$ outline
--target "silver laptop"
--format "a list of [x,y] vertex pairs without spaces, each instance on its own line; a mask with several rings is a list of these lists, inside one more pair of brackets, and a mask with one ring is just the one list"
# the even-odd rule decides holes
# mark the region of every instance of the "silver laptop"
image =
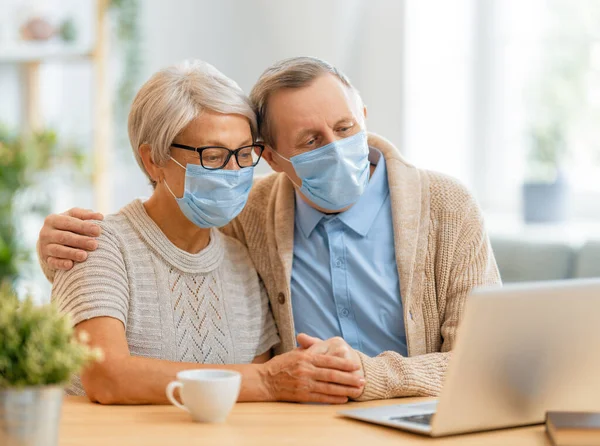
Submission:
[[432,436],[439,436],[543,423],[547,410],[600,411],[600,279],[517,284],[473,292],[467,303],[441,394],[438,401],[342,411],[343,416]]

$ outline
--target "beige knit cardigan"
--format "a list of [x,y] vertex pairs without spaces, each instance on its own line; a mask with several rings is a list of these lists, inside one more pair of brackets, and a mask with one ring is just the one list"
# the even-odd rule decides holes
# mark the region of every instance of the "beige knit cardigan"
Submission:
[[[500,277],[478,205],[466,189],[456,181],[444,175],[415,168],[404,159],[390,142],[374,134],[369,134],[369,146],[377,149],[385,155],[391,200],[395,246],[408,348],[408,358],[390,350],[372,358],[360,353],[367,381],[361,400],[411,396],[435,396],[440,392],[467,296],[473,287],[500,284]],[[256,268],[266,287],[281,339],[278,353],[289,351],[296,347],[290,293],[293,251],[295,196],[292,184],[284,173],[271,175],[255,183],[244,211],[224,231],[247,246]]]

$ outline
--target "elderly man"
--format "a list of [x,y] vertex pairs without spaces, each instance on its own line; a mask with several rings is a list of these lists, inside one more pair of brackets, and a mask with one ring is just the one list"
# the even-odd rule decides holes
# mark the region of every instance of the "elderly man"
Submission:
[[[366,111],[358,92],[340,71],[320,59],[301,57],[279,61],[263,73],[251,92],[266,149],[263,156],[276,173],[255,183],[245,210],[223,231],[244,243],[267,290],[281,339],[280,352],[290,351],[296,347],[353,359],[361,366],[367,382],[359,400],[439,394],[467,296],[473,288],[501,283],[479,207],[466,189],[447,176],[419,169],[408,163],[393,145],[382,137],[366,133]],[[40,252],[45,268],[66,269],[87,255],[81,249],[94,249],[94,228],[77,220],[99,216],[75,209],[66,216],[49,216],[40,234]]]

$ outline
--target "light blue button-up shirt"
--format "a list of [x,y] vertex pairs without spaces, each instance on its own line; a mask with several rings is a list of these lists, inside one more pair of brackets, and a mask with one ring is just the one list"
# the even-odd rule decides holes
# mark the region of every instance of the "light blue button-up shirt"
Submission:
[[377,166],[363,194],[355,205],[345,212],[332,215],[323,214],[307,205],[300,197],[296,196],[293,265],[291,281],[292,305],[296,333],[304,333],[324,339],[336,336],[342,336],[350,346],[370,356],[375,356],[390,349],[407,357],[406,335],[398,272],[395,254],[390,197],[385,160],[379,151],[371,149],[370,161]]

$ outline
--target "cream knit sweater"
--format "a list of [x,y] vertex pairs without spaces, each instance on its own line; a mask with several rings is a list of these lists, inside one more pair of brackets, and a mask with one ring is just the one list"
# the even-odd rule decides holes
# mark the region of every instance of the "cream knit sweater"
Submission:
[[[409,356],[405,357],[395,352],[385,352],[374,358],[361,354],[367,381],[361,400],[409,396],[437,395],[441,388],[467,295],[475,287],[501,283],[499,275],[478,205],[465,188],[448,176],[415,168],[403,159],[396,148],[384,138],[370,133],[369,146],[379,150],[385,155],[391,200],[397,264],[399,273]],[[256,268],[266,286],[281,339],[278,352],[288,351],[296,347],[290,294],[293,248],[295,198],[292,184],[284,174],[274,174],[254,184],[246,209],[224,231],[246,245]]]
[[[90,254],[87,261],[76,265],[72,270],[57,272],[54,279],[52,297],[62,311],[70,313],[74,324],[94,317],[107,316],[120,320],[125,328],[127,342],[131,355],[181,362],[212,364],[232,364],[249,363],[279,342],[268,299],[245,248],[237,241],[215,230],[211,231],[211,239],[207,247],[197,254],[189,254],[172,244],[148,215],[141,201],[136,200],[121,210],[118,214],[109,216],[101,223],[102,229],[98,249]],[[75,378],[67,392],[80,395],[84,394],[79,378]]]

